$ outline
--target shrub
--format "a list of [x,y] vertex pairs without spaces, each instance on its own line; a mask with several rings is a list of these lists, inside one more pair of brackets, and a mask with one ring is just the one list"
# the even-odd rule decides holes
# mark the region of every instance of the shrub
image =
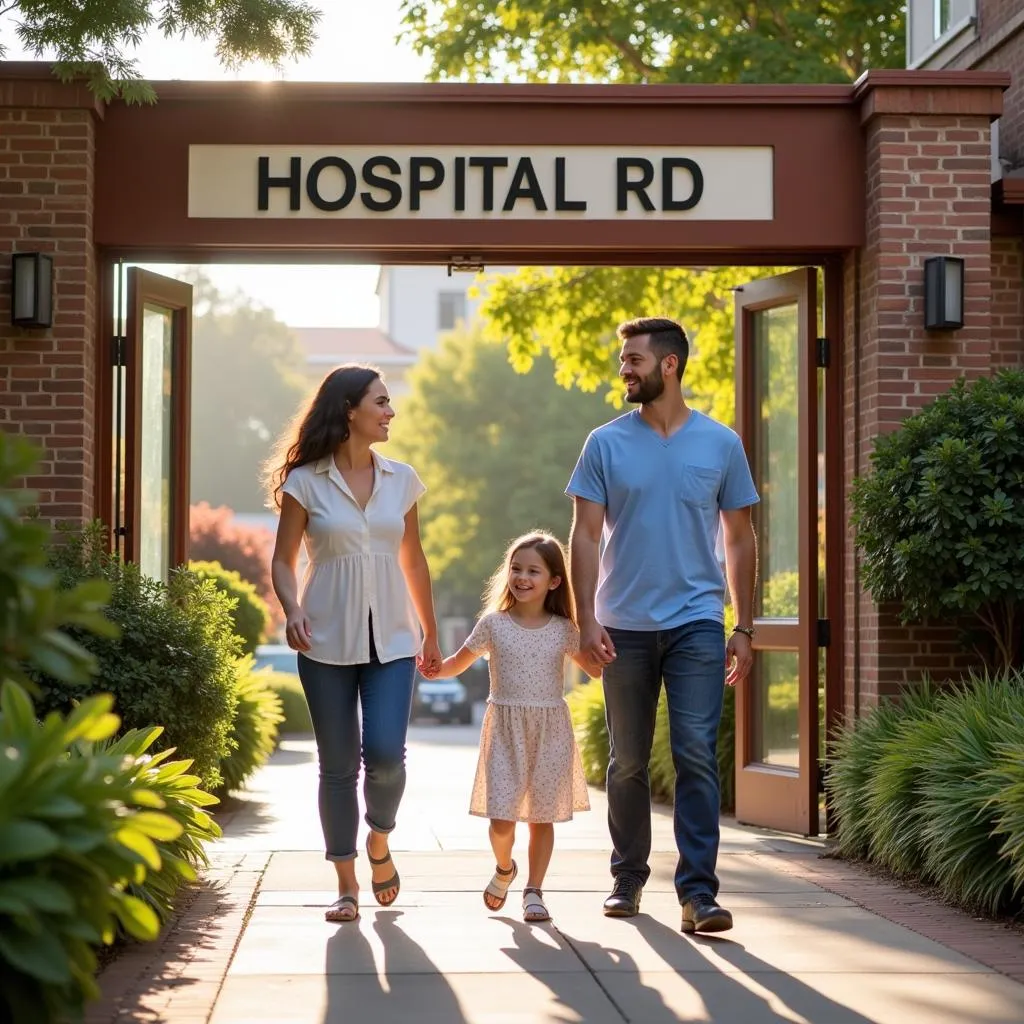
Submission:
[[191,562],[189,567],[200,579],[209,580],[234,603],[231,612],[235,634],[241,638],[243,652],[249,654],[255,653],[257,646],[264,641],[270,622],[270,612],[266,602],[261,597],[253,584],[241,577],[237,571],[225,569],[218,562]]
[[904,622],[936,618],[971,618],[987,644],[983,652],[989,665],[1003,670],[1023,664],[1024,644],[1019,626],[1024,609],[1024,371],[1013,370],[971,382],[959,381],[949,392],[904,421],[896,431],[876,439],[871,474],[855,482],[852,499],[857,545],[864,555],[861,578],[877,602],[899,601]]
[[162,866],[156,843],[174,841],[183,827],[160,809],[159,796],[136,779],[134,759],[113,753],[91,753],[70,757],[79,741],[101,741],[120,726],[109,695],[87,698],[66,717],[54,712],[38,723],[31,700],[19,686],[7,681],[0,690],[0,956],[0,1019],[18,1024],[54,1024],[80,1012],[85,999],[97,997],[95,946],[112,941],[119,925],[137,939],[154,939],[159,929],[158,917],[147,903],[126,891],[130,883],[142,883]]
[[[230,750],[228,736],[235,707],[235,662],[241,642],[234,634],[227,598],[210,582],[203,582],[186,569],[173,571],[167,584],[144,577],[136,565],[122,563],[118,557],[103,552],[100,530],[95,526],[69,538],[52,556],[64,586],[72,586],[85,577],[102,576],[113,588],[107,614],[120,628],[119,639],[96,637],[76,628],[69,634],[96,657],[104,689],[114,694],[117,710],[126,728],[147,728],[156,722],[165,726],[163,741],[192,762],[206,789],[215,789],[221,782],[219,766]],[[70,685],[48,674],[37,678],[42,690],[41,708],[65,710],[84,694],[81,686]]]
[[98,580],[83,580],[69,590],[58,589],[55,572],[46,565],[46,548],[50,533],[44,525],[25,518],[35,497],[31,491],[11,489],[15,481],[31,474],[38,459],[38,449],[23,439],[0,433],[0,608],[0,679],[17,680],[34,692],[34,686],[24,668],[28,664],[73,683],[85,683],[96,670],[96,659],[85,649],[69,640],[59,627],[73,626],[109,637],[116,636],[116,628],[102,615],[102,608],[109,596],[110,586]]
[[270,689],[276,693],[280,700],[283,719],[279,726],[279,734],[308,733],[312,731],[312,723],[304,692],[297,676],[290,673],[274,672],[265,668],[261,673]]
[[283,720],[280,699],[269,685],[265,673],[254,671],[252,657],[245,657],[238,662],[235,686],[237,701],[230,734],[230,752],[222,761],[220,767],[224,791],[230,791],[241,788],[249,777],[265,763],[275,748],[279,723]]
[[901,704],[885,703],[840,733],[832,754],[828,784],[839,818],[839,848],[848,855],[864,856],[900,874],[935,884],[945,898],[968,909],[993,913],[1024,910],[1024,783],[1021,767],[1024,744],[1024,678],[1019,673],[994,676],[974,676],[956,687],[907,695]]
[[589,784],[601,786],[605,785],[609,753],[609,746],[605,715],[605,704],[602,683],[598,678],[576,687],[567,697],[585,777]]
[[144,798],[146,805],[156,807],[176,822],[181,830],[177,836],[154,840],[161,863],[160,871],[149,873],[143,882],[129,886],[129,891],[147,903],[164,923],[168,920],[174,908],[174,902],[181,888],[197,879],[197,868],[209,866],[204,843],[220,837],[221,829],[202,808],[217,803],[218,799],[199,788],[201,780],[188,772],[192,762],[185,760],[168,761],[174,751],[166,750],[151,755],[146,752],[163,731],[160,726],[144,730],[130,730],[114,741],[95,748],[104,755],[121,758],[131,777],[131,783],[147,794]]
[[216,561],[226,569],[238,572],[241,577],[254,585],[269,608],[274,629],[283,624],[284,618],[273,590],[270,572],[270,560],[273,547],[273,534],[265,528],[242,524],[234,520],[233,510],[225,506],[211,507],[207,502],[200,502],[190,508],[190,556],[197,561]]

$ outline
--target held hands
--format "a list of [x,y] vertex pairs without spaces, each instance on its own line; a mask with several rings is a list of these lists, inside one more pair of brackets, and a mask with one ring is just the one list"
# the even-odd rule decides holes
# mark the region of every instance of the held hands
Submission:
[[726,664],[729,666],[725,681],[727,686],[734,686],[748,677],[753,663],[753,656],[751,638],[743,633],[737,632],[730,635],[726,650]]
[[296,608],[293,612],[289,613],[286,620],[286,641],[289,647],[295,650],[303,652],[310,650],[311,630],[309,619],[301,608]]
[[442,657],[436,638],[428,637],[424,641],[419,655],[417,659],[417,668],[424,677],[428,679],[435,678],[441,669]]
[[596,620],[581,625],[580,634],[580,655],[585,671],[593,678],[600,677],[604,667],[615,659],[616,655],[614,646],[607,631]]

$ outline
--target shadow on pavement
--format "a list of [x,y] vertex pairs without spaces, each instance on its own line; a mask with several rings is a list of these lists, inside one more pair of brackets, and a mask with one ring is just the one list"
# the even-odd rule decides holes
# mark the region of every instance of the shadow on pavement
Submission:
[[[549,948],[538,938],[537,929],[541,929],[553,938],[561,950],[574,952],[587,966],[592,976],[602,971],[615,971],[634,980],[638,991],[631,996],[627,1011],[616,1002],[595,976],[595,980],[608,1002],[609,1010],[614,1010],[624,1021],[673,1020],[677,1019],[665,1004],[658,991],[642,984],[634,960],[622,951],[605,949],[596,943],[578,940],[562,933],[553,925],[532,925],[502,916],[501,921],[511,928],[516,945],[513,949],[505,948],[504,952],[526,972],[531,974],[546,986],[559,1001],[560,1005],[576,1013],[578,1019],[585,1021],[593,1005],[589,1002],[585,1005],[574,1005],[574,999],[580,990],[571,983],[580,975],[567,972],[538,972],[527,967],[528,963],[537,963],[537,953]],[[634,1015],[634,1008],[642,1004],[643,1014]]]
[[[624,922],[637,928],[650,947],[668,964],[680,957],[679,943],[684,942],[710,950],[734,971],[707,970],[709,961],[702,957],[693,971],[677,971],[699,996],[711,1015],[710,1020],[755,1021],[759,1024],[791,1024],[794,1015],[809,1021],[831,1024],[875,1024],[872,1020],[822,994],[787,972],[781,971],[752,954],[740,943],[722,936],[685,936],[654,919],[642,915]],[[761,996],[739,980],[736,972],[770,992],[789,1013],[783,1017],[772,1008],[768,998]],[[652,1006],[639,991],[629,1004],[639,1010],[637,1020],[658,1019]],[[728,1017],[715,1015],[715,1002],[727,1001],[729,1008],[719,1007],[721,1013],[728,1013]],[[732,982],[723,1001],[721,979]]]
[[[373,928],[379,938],[384,951],[384,963],[380,972],[376,967],[372,948],[361,930],[342,924],[327,942],[325,962],[326,968],[327,1000],[322,1024],[345,1024],[357,1020],[371,1021],[375,1024],[388,1024],[414,1020],[455,1024],[466,1024],[466,1020],[456,996],[444,976],[418,943],[414,942],[398,925],[398,919],[404,915],[400,910],[378,911],[374,915]],[[328,973],[338,962],[344,962],[347,972],[341,975]],[[423,985],[425,975],[430,981]]]

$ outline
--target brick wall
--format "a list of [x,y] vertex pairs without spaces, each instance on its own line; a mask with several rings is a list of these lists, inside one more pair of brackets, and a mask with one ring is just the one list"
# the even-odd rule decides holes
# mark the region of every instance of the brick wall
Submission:
[[994,369],[1024,366],[1024,239],[1018,236],[993,238],[992,246],[992,361]]
[[[37,475],[26,482],[39,492],[40,514],[49,521],[81,521],[93,516],[95,381],[96,260],[92,233],[95,106],[84,90],[54,82],[26,83],[0,83],[0,253],[6,265],[0,267],[0,430],[28,436],[42,445],[45,453]],[[10,324],[10,252],[32,250],[51,254],[54,261],[54,321],[51,329],[14,329]]]
[[[998,104],[997,94],[952,93],[932,86],[885,85],[885,75],[876,89],[865,97],[863,109],[868,197],[865,247],[846,261],[845,456],[847,496],[854,477],[867,471],[874,438],[944,391],[959,377],[987,373],[992,364],[989,104]],[[950,629],[900,625],[895,609],[876,605],[859,585],[857,553],[849,536],[846,549],[845,611],[847,624],[844,689],[847,714],[862,710],[906,683],[918,682],[924,670],[939,678],[960,673],[970,662]],[[930,333],[923,330],[923,262],[928,256],[953,254],[966,259],[965,327],[955,332]]]

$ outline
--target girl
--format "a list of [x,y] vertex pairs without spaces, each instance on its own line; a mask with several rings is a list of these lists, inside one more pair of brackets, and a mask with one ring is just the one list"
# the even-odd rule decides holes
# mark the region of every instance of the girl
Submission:
[[[298,671],[311,715],[319,757],[319,808],[328,859],[335,864],[339,897],[326,911],[327,921],[354,921],[359,912],[355,865],[358,822],[357,779],[362,764],[366,822],[370,829],[366,848],[376,901],[388,907],[399,894],[400,878],[391,858],[388,840],[405,786],[405,743],[417,660],[423,672],[435,672],[440,662],[429,572],[420,541],[416,503],[425,489],[411,466],[382,458],[371,446],[387,441],[394,413],[383,379],[374,367],[344,364],[331,372],[282,438],[268,468],[269,500],[281,511],[271,569],[274,588],[287,616],[286,639],[298,653]],[[303,538],[309,560],[301,595],[296,580],[296,561]]]
[[545,532],[534,532],[514,540],[486,590],[484,611],[462,648],[443,662],[435,677],[451,677],[464,671],[483,653],[489,654],[490,693],[481,733],[479,758],[469,813],[490,818],[489,836],[497,867],[482,896],[489,910],[500,911],[519,869],[511,857],[517,820],[529,823],[529,878],[523,892],[523,919],[533,922],[550,920],[541,889],[553,850],[554,822],[570,820],[574,811],[590,809],[588,795],[562,684],[566,656],[586,668],[579,656],[579,638],[563,549],[558,540]]

